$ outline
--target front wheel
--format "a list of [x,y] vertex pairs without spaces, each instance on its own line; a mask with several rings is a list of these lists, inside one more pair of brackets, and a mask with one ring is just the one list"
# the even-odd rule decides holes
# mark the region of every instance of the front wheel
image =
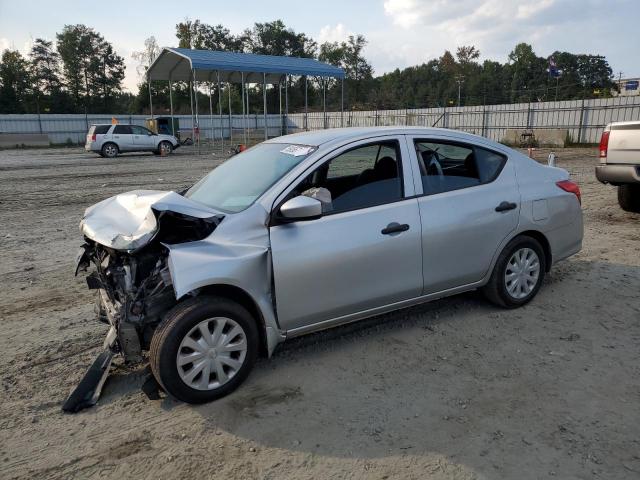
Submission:
[[166,156],[172,153],[173,147],[171,143],[167,141],[161,141],[158,147],[157,154],[162,156]]
[[188,403],[203,403],[225,396],[237,388],[249,374],[256,360],[258,349],[258,334],[256,322],[244,307],[232,301],[220,297],[202,296],[190,300],[176,306],[159,325],[153,335],[150,350],[150,365],[155,378],[171,396]]
[[546,270],[546,260],[543,249],[537,240],[528,236],[519,236],[510,241],[499,256],[489,281],[482,289],[483,294],[493,303],[506,308],[514,308],[524,305],[534,298],[541,286]]

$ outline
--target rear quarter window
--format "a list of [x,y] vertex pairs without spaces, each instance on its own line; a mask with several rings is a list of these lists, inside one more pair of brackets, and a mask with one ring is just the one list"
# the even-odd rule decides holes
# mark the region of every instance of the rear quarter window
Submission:
[[93,134],[107,134],[109,130],[112,127],[109,125],[98,125],[92,128],[94,128]]

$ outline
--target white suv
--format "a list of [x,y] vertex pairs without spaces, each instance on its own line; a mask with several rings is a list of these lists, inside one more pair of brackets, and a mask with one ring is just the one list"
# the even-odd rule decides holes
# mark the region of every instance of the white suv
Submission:
[[87,135],[86,139],[85,150],[97,153],[104,157],[112,158],[123,152],[146,151],[151,151],[155,154],[160,155],[168,155],[179,146],[179,142],[174,136],[154,133],[146,128],[141,126],[124,124],[103,124],[101,125],[92,125]]

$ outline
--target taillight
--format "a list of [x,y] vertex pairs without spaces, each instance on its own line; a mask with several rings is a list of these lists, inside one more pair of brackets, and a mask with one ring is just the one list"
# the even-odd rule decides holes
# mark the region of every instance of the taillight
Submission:
[[578,184],[570,180],[556,181],[556,185],[563,190],[567,192],[575,194],[580,204],[581,204],[581,193]]
[[605,158],[607,157],[608,149],[608,145],[609,141],[610,131],[603,131],[602,135],[601,136],[599,147],[599,157],[601,158]]
[[91,137],[92,142],[93,141],[96,141],[96,134],[93,134]]

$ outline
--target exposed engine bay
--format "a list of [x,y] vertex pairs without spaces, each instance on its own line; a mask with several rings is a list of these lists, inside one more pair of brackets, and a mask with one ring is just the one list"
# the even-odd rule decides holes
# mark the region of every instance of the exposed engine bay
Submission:
[[[96,291],[96,311],[98,320],[111,326],[104,342],[104,351],[87,373],[85,378],[63,406],[64,411],[76,411],[94,404],[106,377],[113,354],[121,354],[126,364],[142,361],[142,351],[149,348],[153,332],[164,316],[177,302],[167,261],[170,245],[202,240],[212,233],[224,217],[188,200],[174,192],[157,192],[139,191],[113,197],[87,209],[80,225],[85,241],[78,255],[75,273],[88,272],[86,279],[88,288]],[[105,227],[115,228],[118,234],[108,231]],[[95,377],[94,382],[84,382],[90,376]],[[92,371],[97,364],[102,374]],[[171,204],[162,201],[172,200]],[[82,386],[84,391],[77,392]]]

